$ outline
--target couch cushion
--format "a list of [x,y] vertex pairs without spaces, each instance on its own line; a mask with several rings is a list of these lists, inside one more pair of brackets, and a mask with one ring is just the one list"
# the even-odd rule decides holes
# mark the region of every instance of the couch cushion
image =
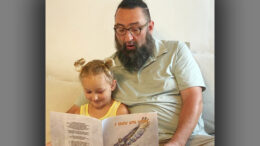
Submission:
[[203,104],[204,102],[203,111],[203,115],[202,115],[205,125],[205,129],[209,134],[213,134],[215,133],[215,129],[214,108],[214,99],[215,101],[214,92],[215,84],[214,77],[214,55],[211,53],[193,53],[194,56],[200,67],[201,71],[203,75],[206,86],[206,90],[203,93]]
[[50,141],[50,126],[49,115],[50,111],[62,112],[66,112],[72,105],[76,99],[78,97],[79,97],[82,92],[82,88],[80,84],[80,82],[75,82],[60,80],[51,76],[46,76],[46,100],[45,98],[46,106],[45,119],[46,125],[45,129],[46,135],[46,142]]

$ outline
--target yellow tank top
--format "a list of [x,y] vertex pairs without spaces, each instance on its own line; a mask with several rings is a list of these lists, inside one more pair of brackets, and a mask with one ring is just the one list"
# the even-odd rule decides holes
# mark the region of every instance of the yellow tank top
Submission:
[[[109,109],[107,113],[101,118],[99,118],[100,120],[107,119],[105,118],[116,116],[116,114],[120,104],[121,104],[121,102],[115,101],[114,101],[112,105]],[[81,105],[80,110],[80,115],[90,116],[88,112],[88,104],[84,104],[86,105]]]

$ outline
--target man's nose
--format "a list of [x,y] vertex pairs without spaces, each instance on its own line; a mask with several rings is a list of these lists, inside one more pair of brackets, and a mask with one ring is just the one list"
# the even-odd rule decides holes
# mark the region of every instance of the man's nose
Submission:
[[125,35],[125,40],[126,42],[131,41],[133,40],[133,36],[130,31],[127,31]]

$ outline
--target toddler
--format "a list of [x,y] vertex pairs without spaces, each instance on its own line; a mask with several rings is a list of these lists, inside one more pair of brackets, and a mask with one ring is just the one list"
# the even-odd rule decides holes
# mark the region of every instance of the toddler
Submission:
[[[114,91],[116,87],[116,81],[113,77],[113,75],[109,68],[111,68],[113,64],[113,60],[109,59],[105,61],[101,60],[94,60],[89,62],[85,65],[85,61],[84,59],[80,59],[74,63],[76,70],[80,72],[79,76],[85,95],[85,96],[89,102],[89,103],[81,106],[76,112],[78,114],[93,117],[102,120],[106,118],[118,115],[127,114],[129,113],[127,107],[123,104],[119,102],[114,100],[112,97],[112,91]],[[47,142],[46,146],[51,146],[51,142]]]
[[116,87],[116,81],[113,77],[113,75],[109,68],[111,68],[113,64],[113,60],[112,59],[104,60],[106,61],[100,60],[94,60],[89,62],[85,65],[84,66],[85,60],[83,59],[79,59],[81,60],[76,61],[74,65],[76,68],[76,70],[80,72],[79,77],[80,80],[84,91],[85,96],[89,102],[89,103],[81,106],[79,111],[75,112],[81,115],[84,115],[97,118],[98,119],[102,120],[106,118],[118,115],[127,114],[128,114],[128,110],[126,106],[120,102],[116,101],[112,98],[112,91],[114,91]]

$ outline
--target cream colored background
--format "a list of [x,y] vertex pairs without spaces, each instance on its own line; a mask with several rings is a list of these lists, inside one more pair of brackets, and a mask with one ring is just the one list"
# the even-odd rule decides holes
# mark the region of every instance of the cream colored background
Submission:
[[[102,59],[109,56],[115,51],[114,46],[114,33],[113,29],[114,21],[114,15],[117,5],[122,0],[46,0],[46,141],[50,140],[49,133],[49,111],[57,111],[64,112],[72,105],[74,101],[80,94],[81,88],[77,78],[77,73],[74,69],[73,65],[74,61],[82,57],[86,58],[87,61],[94,59]],[[207,84],[211,84],[209,88],[210,94],[214,100],[214,0],[146,0],[147,4],[150,9],[151,16],[155,23],[155,27],[154,36],[160,39],[175,40],[190,41],[192,51],[201,64],[207,75]],[[214,119],[214,102],[210,100],[209,108],[211,108],[210,115]]]

